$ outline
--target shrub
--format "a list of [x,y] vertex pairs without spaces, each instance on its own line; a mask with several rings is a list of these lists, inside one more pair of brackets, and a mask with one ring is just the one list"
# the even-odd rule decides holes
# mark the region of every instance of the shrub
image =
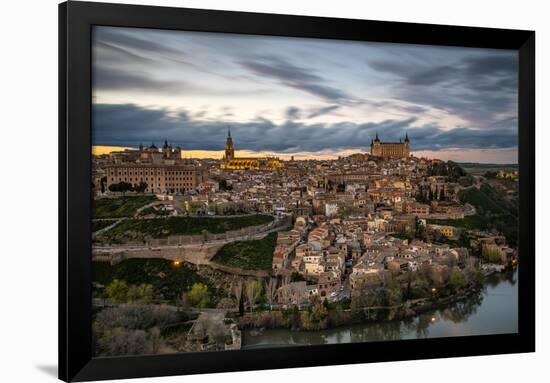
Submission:
[[106,292],[107,297],[117,303],[121,303],[126,302],[128,292],[129,288],[126,282],[123,280],[114,279],[105,289],[105,294]]
[[192,286],[188,294],[188,298],[191,304],[192,305],[199,308],[204,308],[208,306],[210,302],[210,296],[208,288],[205,284],[201,283],[196,283],[192,285]]
[[449,286],[451,290],[456,291],[461,289],[466,286],[466,280],[464,276],[462,271],[458,268],[456,267],[452,269],[451,274],[449,280]]
[[126,330],[118,328],[118,329],[111,330],[98,339],[98,346],[102,355],[118,356],[119,355],[139,355],[148,353],[151,348],[147,338],[147,333],[143,330]]
[[494,246],[484,246],[482,250],[482,255],[485,261],[492,263],[501,263],[501,250]]

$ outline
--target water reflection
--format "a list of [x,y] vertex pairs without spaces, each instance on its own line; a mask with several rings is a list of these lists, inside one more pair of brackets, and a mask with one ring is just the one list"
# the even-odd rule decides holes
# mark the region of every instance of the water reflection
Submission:
[[517,332],[517,271],[490,276],[486,281],[485,288],[479,293],[441,309],[427,312],[415,317],[399,321],[370,323],[351,325],[323,331],[311,332],[290,331],[285,329],[259,331],[245,331],[243,348],[272,347],[294,345],[308,345],[392,340],[437,337],[460,336],[511,333]]

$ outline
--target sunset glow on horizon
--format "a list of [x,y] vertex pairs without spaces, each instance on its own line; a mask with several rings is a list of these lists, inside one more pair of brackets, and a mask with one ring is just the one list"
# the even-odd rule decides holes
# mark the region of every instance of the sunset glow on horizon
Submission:
[[[439,151],[412,151],[411,155],[418,158],[449,160],[457,162],[473,162],[499,164],[517,164],[517,149],[505,150],[490,149],[473,152],[476,156],[475,159],[466,161],[462,160],[462,156],[470,151],[456,148],[451,150]],[[358,153],[366,153],[360,149],[348,149],[348,150],[330,153],[324,152],[312,153],[314,152],[296,154],[269,152],[257,152],[246,150],[236,150],[235,152],[237,157],[277,157],[282,160],[289,161],[294,157],[294,160],[332,160]],[[182,150],[182,158],[195,159],[212,159],[221,160],[224,154],[223,150],[214,151],[208,150]],[[138,150],[138,148],[110,146],[92,146],[92,154],[97,155],[101,155],[119,151],[130,150]]]

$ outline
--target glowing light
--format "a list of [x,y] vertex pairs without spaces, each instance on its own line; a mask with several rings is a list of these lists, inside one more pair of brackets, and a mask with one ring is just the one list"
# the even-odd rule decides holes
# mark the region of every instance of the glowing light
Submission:
[[435,316],[434,318],[433,316],[431,319],[431,322],[435,322],[436,320]]
[[176,268],[180,266],[181,264],[181,262],[177,260],[174,260],[173,263],[173,267],[177,267]]

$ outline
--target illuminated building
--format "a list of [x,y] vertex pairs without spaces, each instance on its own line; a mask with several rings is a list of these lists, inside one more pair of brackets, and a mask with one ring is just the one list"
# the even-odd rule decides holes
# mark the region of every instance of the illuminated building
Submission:
[[224,157],[221,163],[221,169],[242,170],[253,170],[270,171],[278,169],[283,165],[280,159],[276,157],[235,157],[233,142],[230,130],[228,130],[228,134],[226,139],[225,152]]

